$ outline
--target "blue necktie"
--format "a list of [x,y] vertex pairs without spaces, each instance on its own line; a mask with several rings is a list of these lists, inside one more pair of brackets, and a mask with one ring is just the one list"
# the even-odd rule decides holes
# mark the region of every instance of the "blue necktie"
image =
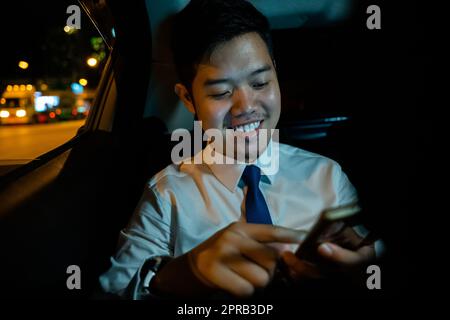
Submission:
[[253,165],[248,165],[245,169],[243,173],[242,178],[244,182],[248,188],[246,198],[246,213],[247,223],[272,224],[272,222],[268,208],[264,197],[259,188],[259,184],[261,176],[260,170],[257,166]]

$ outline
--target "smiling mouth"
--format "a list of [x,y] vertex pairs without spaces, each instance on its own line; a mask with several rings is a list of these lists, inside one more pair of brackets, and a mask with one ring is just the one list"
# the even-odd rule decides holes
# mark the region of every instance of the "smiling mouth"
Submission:
[[233,127],[229,127],[228,129],[232,129],[236,132],[241,132],[246,133],[251,132],[257,130],[259,130],[264,120],[257,120],[259,121],[250,122],[242,125],[238,125]]

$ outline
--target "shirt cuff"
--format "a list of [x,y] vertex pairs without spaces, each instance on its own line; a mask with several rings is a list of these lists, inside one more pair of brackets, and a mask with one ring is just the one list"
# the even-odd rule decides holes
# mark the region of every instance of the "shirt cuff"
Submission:
[[171,259],[170,257],[164,257],[154,256],[145,260],[145,261],[138,270],[131,284],[131,298],[134,300],[141,300],[156,299],[160,297],[150,290],[150,284],[156,273],[161,267]]

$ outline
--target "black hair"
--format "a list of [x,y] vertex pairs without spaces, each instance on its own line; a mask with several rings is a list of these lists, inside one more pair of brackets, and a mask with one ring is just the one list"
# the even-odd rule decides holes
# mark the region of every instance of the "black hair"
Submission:
[[175,15],[172,27],[172,49],[176,70],[180,81],[190,90],[194,78],[196,73],[198,64],[209,57],[217,46],[232,39],[237,36],[247,33],[253,32],[257,32],[266,44],[270,55],[273,59],[272,39],[270,33],[270,26],[267,18],[254,7],[249,1],[243,0],[191,0],[185,8]]

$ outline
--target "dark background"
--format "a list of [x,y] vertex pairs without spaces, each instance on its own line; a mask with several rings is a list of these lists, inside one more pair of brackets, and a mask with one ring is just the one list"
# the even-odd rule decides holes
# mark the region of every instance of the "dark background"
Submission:
[[[424,146],[430,136],[429,128],[426,124],[428,108],[424,102],[425,66],[429,60],[423,44],[424,33],[419,5],[414,2],[376,2],[359,1],[350,20],[332,27],[295,30],[275,33],[275,52],[282,91],[283,107],[281,125],[295,119],[304,119],[327,115],[345,115],[350,117],[349,123],[342,129],[331,134],[328,142],[321,144],[309,142],[297,143],[300,147],[319,152],[338,160],[359,192],[367,225],[379,232],[388,249],[381,263],[384,296],[396,296],[400,293],[410,295],[415,272],[417,248],[413,230],[418,218],[419,202],[423,197],[424,188],[419,179],[419,168],[425,157]],[[366,28],[366,7],[372,3],[381,7],[381,30],[370,30]],[[363,296],[377,294],[364,291]]]
[[[66,13],[67,7],[74,4],[79,6],[79,1],[63,0],[54,2],[38,1],[4,1],[0,7],[1,14],[0,23],[1,36],[0,57],[0,91],[4,91],[7,84],[14,83],[34,83],[43,81],[51,84],[52,89],[66,89],[71,82],[77,82],[81,78],[86,78],[88,82],[88,87],[95,88],[99,80],[98,67],[94,69],[87,66],[86,58],[94,52],[90,41],[91,37],[100,37],[81,8],[81,22],[82,28],[73,34],[66,34],[63,29],[70,14]],[[18,68],[18,63],[21,59],[29,63],[28,69],[24,70]]]

